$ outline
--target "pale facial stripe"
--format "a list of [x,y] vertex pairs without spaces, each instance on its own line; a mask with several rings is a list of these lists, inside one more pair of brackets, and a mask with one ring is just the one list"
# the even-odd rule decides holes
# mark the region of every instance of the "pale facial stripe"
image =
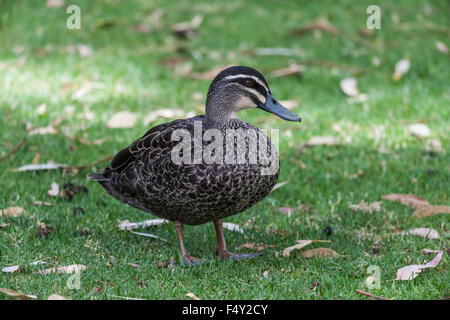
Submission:
[[[252,88],[249,88],[239,84],[242,88],[246,90],[252,94],[258,99],[260,103],[265,103],[266,101],[266,97],[262,95],[256,90]],[[237,83],[229,83],[231,84],[227,84],[226,86],[234,85]]]
[[258,92],[258,91],[252,88],[244,87],[245,89],[246,90],[253,94],[261,103],[265,103],[266,99],[266,97],[265,97]]
[[269,90],[265,83],[261,81],[261,80],[254,76],[242,74],[237,74],[239,75],[231,75],[224,78],[225,79],[229,79],[246,78],[250,78],[257,82],[259,84],[264,88],[265,88],[268,93],[269,91]]

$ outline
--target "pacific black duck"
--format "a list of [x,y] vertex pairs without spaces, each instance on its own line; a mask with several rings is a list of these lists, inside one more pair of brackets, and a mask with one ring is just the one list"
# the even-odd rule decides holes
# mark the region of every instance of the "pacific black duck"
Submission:
[[279,173],[279,158],[277,150],[265,133],[254,126],[239,119],[236,114],[239,110],[246,108],[258,108],[272,113],[285,120],[301,122],[301,118],[284,107],[273,98],[265,78],[257,70],[243,66],[234,66],[221,71],[214,79],[210,85],[206,101],[205,115],[176,120],[153,127],[140,138],[117,154],[105,170],[89,175],[90,179],[98,181],[109,194],[124,203],[170,221],[174,223],[180,243],[181,253],[185,263],[189,265],[200,261],[188,254],[184,245],[183,236],[183,225],[197,225],[212,221],[217,235],[217,252],[221,258],[231,257],[234,259],[250,257],[254,255],[232,254],[227,249],[223,233],[222,219],[248,209],[266,196],[276,184]]

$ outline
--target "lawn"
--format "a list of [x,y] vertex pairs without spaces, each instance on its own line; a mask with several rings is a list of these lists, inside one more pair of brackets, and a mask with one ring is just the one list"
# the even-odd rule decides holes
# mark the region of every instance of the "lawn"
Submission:
[[[0,1],[0,159],[0,196],[0,209],[19,206],[27,212],[17,217],[0,216],[0,268],[16,265],[24,266],[19,273],[0,272],[0,288],[17,289],[44,299],[56,292],[70,299],[118,299],[122,297],[149,299],[191,299],[185,295],[190,292],[202,299],[371,299],[356,292],[356,288],[389,299],[441,299],[450,296],[449,261],[446,251],[437,267],[424,270],[412,281],[395,281],[397,270],[407,265],[427,263],[434,256],[421,254],[422,249],[444,250],[449,247],[450,216],[442,213],[421,219],[413,217],[414,208],[380,198],[392,193],[417,195],[436,205],[449,205],[450,158],[448,149],[450,126],[449,55],[437,49],[436,41],[450,47],[449,1],[377,1],[381,9],[381,29],[368,30],[366,8],[374,1],[199,1],[193,3],[158,1],[69,1],[81,8],[81,30],[66,28],[66,5],[47,6],[45,1]],[[86,175],[107,166],[107,162],[79,170],[10,171],[26,164],[54,162],[76,166],[93,163],[122,149],[151,127],[169,120],[159,116],[145,126],[143,119],[156,110],[177,108],[187,113],[201,114],[210,80],[198,79],[203,72],[225,65],[249,65],[264,74],[276,99],[297,101],[293,110],[303,118],[302,124],[287,122],[261,111],[244,110],[239,117],[262,128],[279,128],[281,167],[279,182],[290,181],[248,210],[225,220],[240,225],[244,233],[225,230],[229,249],[240,253],[256,251],[238,247],[246,243],[267,243],[263,256],[243,261],[222,261],[214,255],[215,237],[213,223],[185,228],[185,241],[190,254],[203,258],[202,265],[187,268],[180,263],[178,240],[171,224],[135,230],[154,234],[167,242],[119,230],[119,221],[141,221],[155,217],[125,205],[110,197],[99,184],[87,180]],[[37,274],[38,269],[83,264],[79,289],[68,288],[68,274]],[[195,36],[183,40],[171,32],[173,25],[191,20],[197,15],[203,19]],[[342,93],[338,83],[349,75],[357,79],[360,92],[368,95],[366,101],[355,101]],[[121,110],[136,114],[137,123],[131,128],[107,128],[108,119]],[[61,187],[68,182],[89,189],[74,194],[72,200],[47,194],[54,181]],[[327,20],[336,30],[316,30],[292,37],[292,31],[319,19]],[[304,258],[300,251],[320,247],[331,248],[342,256],[335,258]],[[333,136],[344,144],[299,148],[313,136]],[[331,242],[316,242],[283,258],[280,252],[302,239],[327,240]],[[423,227],[435,229],[441,236],[436,240],[398,232]],[[377,266],[380,271],[380,288],[366,288],[368,266]],[[396,62],[403,58],[412,62],[409,71],[396,82],[392,76]],[[271,72],[294,64],[305,65],[301,74],[276,77]],[[407,126],[420,122],[428,127],[431,135],[421,139],[413,135]],[[382,201],[380,210],[371,212],[349,208],[362,202]],[[59,118],[56,134],[32,134],[34,128],[46,127]],[[265,55],[261,48],[285,48],[282,54]],[[430,141],[440,141],[443,150],[427,151]],[[46,237],[37,232],[38,223],[45,223],[50,231]],[[290,215],[279,212],[281,207],[293,208]],[[26,141],[17,151],[9,154],[24,137]],[[35,205],[32,201],[50,202],[53,206]],[[40,259],[47,264],[30,265]]]

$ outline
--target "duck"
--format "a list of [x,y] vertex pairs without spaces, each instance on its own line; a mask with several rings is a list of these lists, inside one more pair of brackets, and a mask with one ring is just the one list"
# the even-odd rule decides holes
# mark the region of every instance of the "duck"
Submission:
[[268,132],[242,120],[237,115],[238,111],[245,109],[257,109],[271,113],[286,121],[301,122],[301,117],[286,108],[273,97],[266,80],[260,72],[248,66],[231,66],[218,73],[210,84],[207,95],[204,114],[185,119],[179,119],[158,125],[148,130],[144,135],[116,154],[104,170],[90,174],[88,178],[99,183],[114,198],[132,207],[142,210],[160,218],[173,222],[179,243],[182,259],[185,265],[194,265],[200,263],[201,259],[191,256],[185,246],[183,234],[183,225],[193,226],[213,222],[217,240],[216,253],[221,259],[229,258],[236,260],[250,258],[260,254],[238,254],[230,252],[227,248],[223,230],[223,219],[245,211],[266,197],[271,191],[277,182],[280,171],[280,163],[278,151],[268,136]]

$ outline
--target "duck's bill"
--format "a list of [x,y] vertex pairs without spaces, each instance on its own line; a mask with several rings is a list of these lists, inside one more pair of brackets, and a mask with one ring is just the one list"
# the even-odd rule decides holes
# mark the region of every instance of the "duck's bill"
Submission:
[[300,117],[296,114],[292,112],[288,109],[280,104],[271,94],[267,94],[267,96],[265,104],[257,106],[261,109],[274,114],[281,118],[282,119],[289,121],[293,121],[300,122],[302,121]]

